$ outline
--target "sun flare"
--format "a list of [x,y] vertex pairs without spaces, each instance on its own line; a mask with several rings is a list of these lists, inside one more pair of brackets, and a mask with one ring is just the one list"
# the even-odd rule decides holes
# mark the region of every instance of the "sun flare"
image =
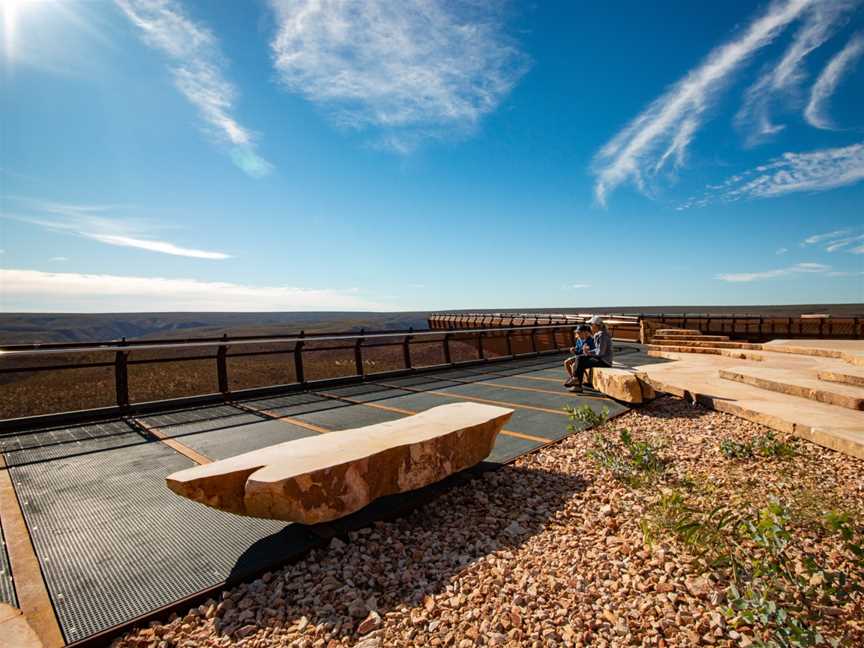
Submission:
[[48,0],[0,0],[0,19],[3,25],[3,50],[5,58],[8,60],[14,57],[19,28],[22,16],[39,9],[40,5],[48,4]]

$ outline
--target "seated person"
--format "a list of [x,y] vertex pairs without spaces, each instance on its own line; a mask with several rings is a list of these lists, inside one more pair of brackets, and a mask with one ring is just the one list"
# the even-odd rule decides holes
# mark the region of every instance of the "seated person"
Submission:
[[611,367],[613,360],[612,340],[602,319],[598,316],[594,316],[589,321],[593,334],[594,348],[590,350],[583,346],[583,354],[578,356],[573,371],[574,379],[570,391],[576,393],[581,393],[584,373],[590,367]]
[[594,348],[594,341],[591,336],[591,328],[585,324],[580,324],[576,330],[576,337],[575,346],[570,348],[570,352],[573,354],[564,361],[564,367],[568,377],[564,384],[568,387],[573,385],[575,381],[573,368],[577,361],[578,357],[584,353],[586,346],[588,350]]

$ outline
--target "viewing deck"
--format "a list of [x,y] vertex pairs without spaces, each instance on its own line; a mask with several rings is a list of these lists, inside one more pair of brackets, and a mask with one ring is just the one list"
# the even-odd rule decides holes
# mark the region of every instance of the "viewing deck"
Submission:
[[[367,381],[140,414],[132,414],[8,432],[0,436],[3,468],[0,472],[0,519],[7,549],[0,552],[0,600],[22,609],[46,646],[107,644],[123,627],[218,594],[220,588],[267,571],[372,521],[402,515],[451,486],[566,436],[568,420],[562,407],[588,404],[597,412],[606,406],[613,417],[628,408],[597,393],[571,394],[562,387],[561,352],[546,355]],[[172,494],[165,486],[165,477],[175,471],[289,440],[395,419],[435,406],[460,401],[500,404],[516,410],[486,462],[471,470],[419,491],[383,498],[355,514],[332,523],[309,526],[242,517],[211,509]],[[618,360],[628,365],[666,361],[649,358],[635,346],[618,346]]]

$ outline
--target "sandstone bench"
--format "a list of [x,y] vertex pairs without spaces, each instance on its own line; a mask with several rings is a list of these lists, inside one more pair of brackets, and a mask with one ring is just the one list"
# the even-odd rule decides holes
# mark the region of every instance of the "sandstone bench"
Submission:
[[513,414],[513,410],[479,403],[454,403],[436,407],[398,420],[294,440],[174,473],[166,478],[167,486],[177,494],[215,508],[243,515],[312,524],[334,520],[358,510],[381,496],[418,489],[479,463],[490,454],[498,433]]
[[628,369],[612,367],[592,367],[589,374],[589,378],[595,389],[614,399],[631,404],[637,404],[653,400],[656,396],[655,392],[645,379],[645,374]]

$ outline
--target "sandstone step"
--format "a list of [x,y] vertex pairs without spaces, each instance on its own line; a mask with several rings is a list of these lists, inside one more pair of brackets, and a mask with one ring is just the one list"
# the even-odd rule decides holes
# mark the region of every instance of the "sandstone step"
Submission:
[[864,387],[864,374],[852,374],[835,371],[819,371],[817,376],[820,380],[829,382],[845,384],[860,387]]
[[649,344],[644,347],[649,351],[683,353],[706,354],[721,355],[721,349],[708,347],[694,346],[670,345],[661,345]]
[[752,343],[732,341],[703,341],[700,337],[687,340],[678,340],[673,343],[659,342],[652,340],[652,343],[665,344],[684,347],[710,347],[720,349],[724,348],[733,349],[762,350],[762,345],[757,343]]
[[774,340],[763,345],[761,350],[783,353],[828,358],[833,358],[842,360],[853,365],[864,366],[864,341],[858,340],[808,340],[804,341]]
[[697,336],[679,335],[654,335],[652,339],[654,341],[667,341],[671,342],[682,341],[729,341],[729,337],[724,335],[701,335]]
[[828,386],[817,378],[811,377],[791,369],[749,366],[720,369],[719,374],[721,378],[788,395],[855,410],[864,410],[864,389],[840,384]]
[[764,354],[747,350],[731,349],[720,349],[720,355],[727,357],[744,360],[757,361],[761,362],[766,360],[766,355]]
[[702,335],[701,331],[693,329],[677,329],[669,328],[667,329],[659,329],[655,331],[654,335],[670,335],[693,336],[697,336]]
[[381,496],[418,489],[479,463],[490,454],[498,433],[514,410],[483,404],[462,402],[438,406],[417,414],[393,421],[294,440],[177,472],[166,478],[167,486],[177,494],[218,509],[242,515],[312,524],[334,520],[357,511]]

